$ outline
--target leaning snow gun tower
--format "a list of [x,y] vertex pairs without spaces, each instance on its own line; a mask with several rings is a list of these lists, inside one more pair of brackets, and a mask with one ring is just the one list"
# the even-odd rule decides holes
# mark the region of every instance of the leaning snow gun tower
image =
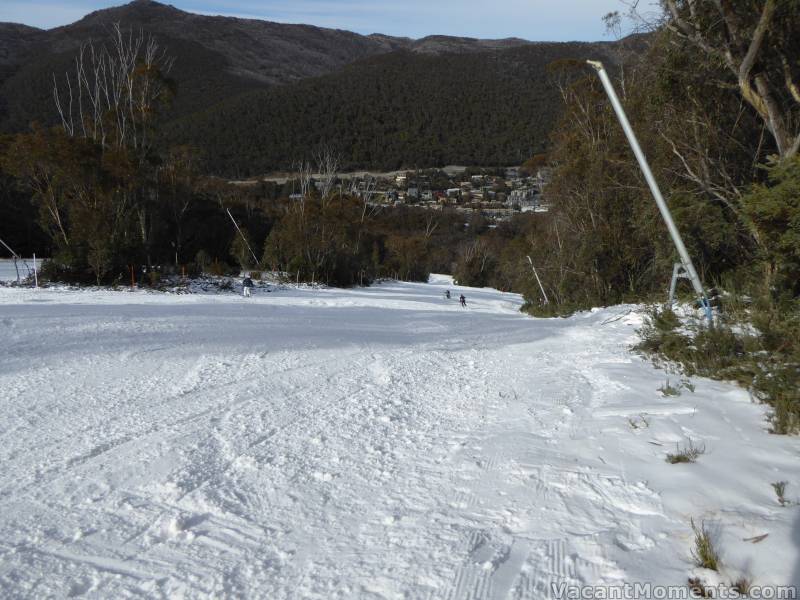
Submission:
[[681,236],[650,167],[607,72],[601,62],[591,60],[586,62],[596,70],[642,171],[679,255],[681,262],[674,265],[669,295],[669,304],[673,303],[678,279],[683,278],[689,280],[695,292],[699,305],[704,309],[709,325],[713,325],[713,314],[708,297]]

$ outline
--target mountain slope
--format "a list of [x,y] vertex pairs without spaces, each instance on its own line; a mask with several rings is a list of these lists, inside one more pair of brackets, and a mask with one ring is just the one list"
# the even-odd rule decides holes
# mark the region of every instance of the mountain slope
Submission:
[[53,73],[63,73],[68,70],[80,45],[88,40],[105,40],[110,26],[115,23],[151,34],[176,58],[174,76],[182,92],[172,113],[179,115],[207,107],[222,99],[247,91],[331,73],[357,60],[401,49],[413,49],[420,52],[469,51],[527,43],[519,39],[495,42],[457,38],[428,38],[418,41],[381,35],[363,36],[351,32],[304,25],[281,24],[258,20],[196,15],[150,0],[137,0],[124,6],[93,12],[74,24],[46,31],[15,24],[0,24],[0,130],[24,130],[31,121],[53,122],[54,114],[51,99]]
[[213,173],[233,177],[250,176],[289,168],[321,145],[331,146],[341,154],[344,169],[365,168],[396,169],[454,164],[477,165],[519,164],[534,154],[545,150],[551,128],[561,107],[557,89],[548,81],[547,66],[557,59],[595,57],[613,61],[612,48],[603,44],[537,44],[489,53],[447,54],[437,56],[401,51],[360,61],[336,73],[234,98],[205,111],[176,121],[167,130],[167,139],[199,148]]
[[165,144],[190,143],[203,151],[212,172],[233,175],[253,174],[287,166],[323,142],[341,149],[347,165],[366,167],[435,166],[443,162],[487,164],[517,162],[542,149],[561,101],[547,83],[546,66],[556,59],[597,57],[615,62],[616,44],[536,43],[518,39],[488,40],[434,35],[418,40],[376,34],[365,36],[345,31],[262,21],[191,14],[151,0],[137,0],[124,6],[93,12],[74,24],[46,31],[10,24],[0,24],[0,132],[26,131],[32,121],[54,126],[57,120],[52,98],[54,73],[61,80],[73,70],[77,50],[89,39],[101,44],[114,24],[153,35],[176,61],[171,75],[179,92],[163,118],[166,126]]
[[13,131],[24,130],[31,121],[53,123],[52,88],[53,73],[62,74],[69,70],[80,45],[89,40],[104,41],[113,23],[154,35],[176,60],[172,75],[181,91],[173,108],[172,115],[181,115],[207,107],[231,95],[330,72],[361,58],[394,49],[389,39],[374,39],[343,31],[329,30],[303,25],[283,25],[261,21],[194,15],[150,0],[140,0],[121,7],[94,12],[74,24],[48,31],[40,31],[9,24],[0,25],[3,40],[0,44],[0,115],[0,130]]

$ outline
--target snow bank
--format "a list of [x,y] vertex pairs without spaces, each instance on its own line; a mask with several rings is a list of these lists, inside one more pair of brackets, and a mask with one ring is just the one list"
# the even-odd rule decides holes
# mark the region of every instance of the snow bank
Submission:
[[[684,586],[690,574],[713,578],[691,566],[691,519],[705,522],[721,550],[724,583],[746,574],[757,585],[783,585],[800,581],[800,516],[797,506],[779,506],[770,483],[788,480],[787,496],[795,501],[800,482],[799,439],[768,435],[764,409],[734,386],[699,379],[683,385],[680,397],[665,397],[657,390],[667,381],[681,387],[681,378],[661,372],[628,351],[642,320],[634,307],[616,307],[549,321],[523,317],[518,295],[457,287],[438,276],[428,284],[390,283],[358,290],[275,290],[252,297],[0,288],[0,465],[0,586],[4,597],[486,598],[548,598],[559,585],[620,585],[628,581]],[[689,440],[707,449],[695,464],[667,465],[665,455]],[[467,296],[468,309],[457,306],[460,292]]]

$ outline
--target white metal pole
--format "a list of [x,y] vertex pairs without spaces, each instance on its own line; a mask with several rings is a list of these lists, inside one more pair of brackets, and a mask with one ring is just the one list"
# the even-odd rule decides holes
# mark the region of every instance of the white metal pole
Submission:
[[530,256],[526,256],[531,266],[536,279],[540,288],[544,300],[544,304],[547,305],[549,304],[549,300],[546,293],[541,281],[538,275],[538,273],[534,265]]
[[596,69],[639,164],[669,231],[682,262],[694,289],[708,312],[708,299],[702,284],[680,234],[673,220],[659,187],[651,170],[645,155],[641,148],[611,81],[602,63],[597,61],[587,61],[587,63]]
[[227,209],[227,213],[231,219],[241,237],[251,254],[254,259],[256,266],[259,266],[260,262],[254,253],[247,240],[235,219],[231,213],[230,209]]

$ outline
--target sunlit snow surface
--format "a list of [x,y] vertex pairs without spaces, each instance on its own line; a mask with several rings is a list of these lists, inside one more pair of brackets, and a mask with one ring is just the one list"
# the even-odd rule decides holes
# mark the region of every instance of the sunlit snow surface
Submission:
[[[235,295],[176,295],[119,291],[0,289],[0,595],[4,598],[313,598],[536,599],[554,596],[553,585],[618,585],[632,581],[684,586],[690,574],[728,583],[745,574],[757,585],[799,582],[800,509],[779,506],[770,483],[785,480],[791,501],[800,495],[800,440],[767,434],[766,409],[751,402],[746,390],[697,378],[679,397],[664,397],[657,388],[680,377],[657,370],[629,350],[642,319],[636,307],[613,307],[564,319],[540,320],[520,315],[518,295],[456,287],[444,277],[435,277],[430,284],[389,283],[357,290],[260,290],[249,301]],[[721,548],[724,573],[715,576],[692,567],[690,518],[707,523]],[[689,439],[707,449],[695,465],[668,465],[663,457]],[[462,310],[456,298],[464,292],[469,306]],[[743,540],[769,533],[759,544]]]

